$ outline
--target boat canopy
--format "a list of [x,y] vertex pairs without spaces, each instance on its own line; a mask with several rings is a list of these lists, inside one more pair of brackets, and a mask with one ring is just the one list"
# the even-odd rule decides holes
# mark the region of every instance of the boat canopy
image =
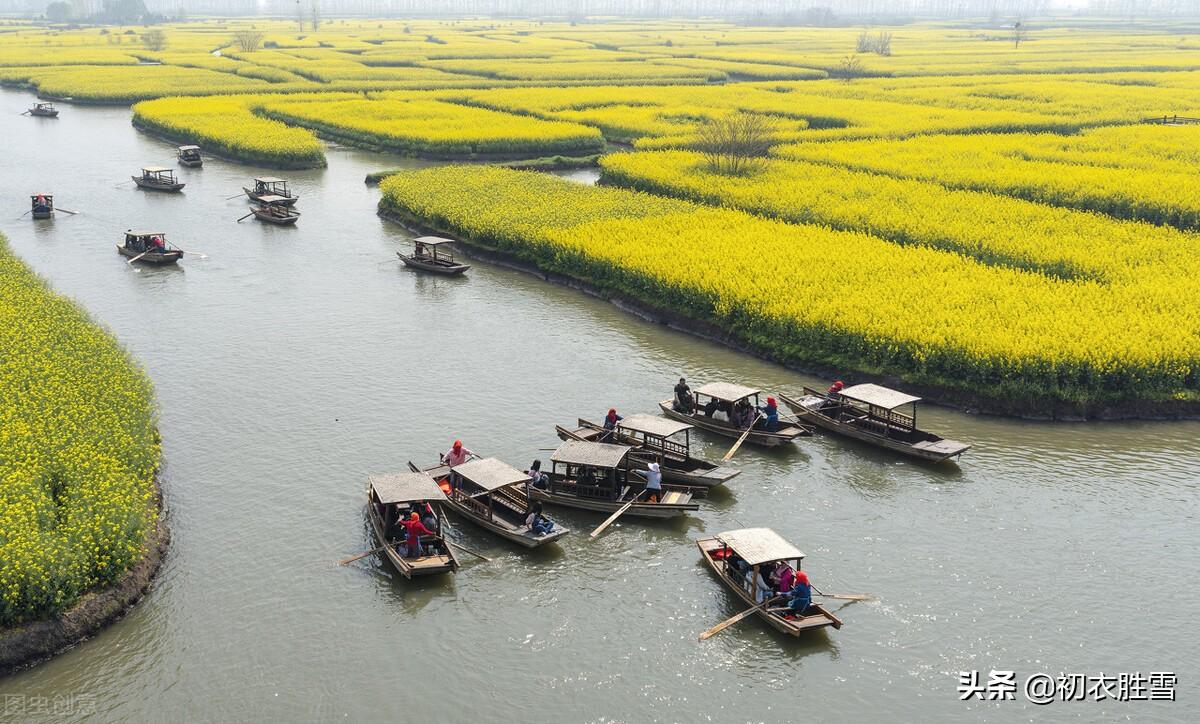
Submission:
[[291,199],[282,196],[271,194],[259,196],[257,200],[265,204],[275,204],[288,201]]
[[573,440],[565,440],[551,456],[551,461],[571,465],[584,465],[602,468],[618,468],[632,448],[628,446]]
[[887,410],[891,410],[904,405],[920,401],[922,398],[873,384],[869,383],[852,386],[841,390],[839,394],[843,397]]
[[506,486],[530,481],[530,477],[524,473],[495,458],[484,458],[470,461],[453,467],[450,471],[460,476],[465,480],[489,492]]
[[441,489],[431,476],[425,473],[406,472],[394,474],[369,476],[370,485],[381,503],[388,504],[438,500],[445,497]]
[[697,389],[696,393],[727,402],[735,402],[759,394],[761,390],[730,383],[717,382],[706,384]]
[[769,528],[749,528],[720,533],[716,537],[752,566],[771,561],[805,558],[805,554]]
[[455,240],[441,237],[431,236],[422,236],[414,239],[413,242],[429,246],[436,246],[444,244],[454,243]]
[[638,413],[629,416],[618,422],[618,427],[647,435],[665,438],[695,427],[689,424],[663,417]]
[[166,167],[158,166],[147,166],[142,168],[143,172],[152,173],[162,173],[172,171],[172,169]]
[[185,145],[183,146],[179,146],[178,149],[180,151],[199,151],[201,147],[194,145]]
[[165,233],[157,231],[139,231],[127,230],[126,235],[130,237],[160,236],[165,238]]
[[286,183],[283,179],[275,177],[257,177],[253,179],[256,183],[263,184],[269,184]]

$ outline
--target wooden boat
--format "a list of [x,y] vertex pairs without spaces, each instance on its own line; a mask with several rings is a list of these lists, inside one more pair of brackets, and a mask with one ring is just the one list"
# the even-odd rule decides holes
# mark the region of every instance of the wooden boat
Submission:
[[51,102],[37,102],[34,106],[28,109],[27,113],[32,116],[54,118],[58,118],[59,112]]
[[[722,583],[748,608],[759,603],[751,583],[763,564],[781,561],[786,562],[795,570],[800,571],[804,554],[769,528],[751,528],[724,532],[713,537],[696,540],[703,560]],[[802,617],[793,617],[781,601],[779,606],[760,607],[756,615],[777,630],[788,635],[797,636],[809,631],[830,626],[840,630],[842,621],[817,602],[812,603]],[[740,558],[750,566],[751,575],[738,575],[731,562]]]
[[410,256],[397,251],[398,256],[406,266],[424,271],[447,275],[459,275],[469,269],[470,265],[458,263],[454,260],[452,253],[447,247],[454,240],[431,236],[424,236],[414,239],[414,251]]
[[[429,468],[424,471],[436,480],[445,496],[448,509],[469,521],[505,539],[527,548],[536,548],[558,540],[569,533],[569,529],[554,521],[554,529],[548,534],[538,535],[529,530],[525,522],[531,511],[530,500],[525,491],[530,481],[529,476],[495,458],[475,459],[452,468],[444,464]],[[416,470],[416,466],[410,462],[410,468]]]
[[[740,470],[715,464],[690,455],[690,435],[693,425],[653,415],[635,414],[626,417],[617,423],[616,429],[608,436],[602,425],[581,418],[577,420],[578,427],[571,430],[556,426],[560,439],[577,439],[595,442],[605,439],[636,448],[627,459],[635,470],[645,470],[650,461],[659,463],[664,481],[704,489],[720,486],[740,474]],[[682,440],[675,437],[682,434]]]
[[200,147],[193,145],[178,146],[177,152],[178,160],[181,165],[188,167],[203,167],[203,159],[200,153]]
[[[645,482],[631,481],[625,459],[632,449],[628,446],[572,440],[565,440],[551,456],[553,466],[548,487],[544,489],[531,485],[528,490],[531,498],[556,505],[603,513],[614,513],[636,498],[644,497]],[[624,517],[663,519],[677,517],[699,509],[698,504],[692,502],[692,489],[664,484],[661,502],[636,502],[624,513]]]
[[781,394],[780,399],[797,415],[820,427],[867,443],[926,461],[939,462],[958,456],[969,449],[970,445],[947,439],[919,429],[915,426],[916,406],[921,398],[873,384],[862,384],[846,388],[835,395],[829,395],[808,387],[803,387],[804,397],[797,400]]
[[[124,245],[117,245],[117,250],[121,255],[144,263],[158,265],[172,264],[177,262],[183,257],[184,251],[172,247],[167,243],[165,234],[158,232],[138,232],[126,231]],[[161,250],[150,250],[155,248],[151,241],[156,237],[164,244]]]
[[142,167],[142,176],[130,176],[137,186],[144,189],[175,192],[184,188],[185,184],[177,181],[172,169],[159,166]]
[[51,218],[54,213],[54,198],[52,194],[33,194],[31,197],[31,213],[33,219],[44,219]]
[[263,203],[263,198],[268,196],[279,197],[284,200],[276,203],[287,206],[294,206],[300,197],[291,193],[285,180],[273,177],[258,177],[254,179],[254,190],[243,187],[245,193],[252,201]]
[[260,221],[278,225],[294,225],[300,217],[300,212],[290,206],[283,197],[266,195],[261,197],[259,205],[249,207],[249,211]]
[[[434,554],[411,558],[402,555],[405,543],[402,529],[396,530],[395,523],[400,515],[405,515],[413,504],[430,504],[435,509],[445,497],[437,483],[425,473],[406,472],[397,474],[370,476],[368,491],[368,515],[379,547],[385,546],[383,553],[401,575],[409,577],[458,572],[460,565],[451,548],[441,539],[422,539],[422,545],[434,547]],[[446,528],[438,510],[442,531]]]
[[[752,409],[758,407],[761,390],[729,383],[718,382],[704,385],[693,392],[696,402],[694,410],[690,413],[674,410],[674,398],[659,402],[660,408],[667,417],[691,424],[701,429],[736,439],[741,437],[746,430],[730,421],[729,417],[737,404],[744,402],[750,404]],[[813,429],[803,425],[781,423],[779,429],[773,432],[762,429],[761,422],[748,435],[746,442],[765,447],[773,447],[793,441],[798,437],[812,435]]]

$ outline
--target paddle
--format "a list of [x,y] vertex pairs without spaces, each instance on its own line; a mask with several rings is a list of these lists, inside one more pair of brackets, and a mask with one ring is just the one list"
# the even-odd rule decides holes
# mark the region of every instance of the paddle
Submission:
[[239,223],[243,220],[255,214],[253,213],[256,213],[252,210],[251,212],[242,217],[237,220],[237,223]]
[[464,546],[453,542],[442,536],[437,536],[437,538],[449,545],[478,558],[486,562],[491,562],[491,559]]
[[181,253],[194,255],[198,256],[203,259],[209,258],[207,254],[185,250],[180,249],[177,247],[174,249],[181,252]]
[[28,210],[16,218],[18,219],[22,218],[26,215],[32,213],[33,209],[31,208],[32,209]]
[[360,554],[339,560],[337,565],[347,565],[350,563],[381,551],[388,547],[388,545],[384,545]]
[[822,592],[814,586],[810,586],[814,592],[823,597],[835,599],[854,601],[868,601],[875,600],[874,597],[869,594],[827,594]]
[[232,196],[225,199],[223,200],[230,200],[244,196],[246,196],[244,192]]
[[55,210],[74,215],[78,214],[79,212],[72,211],[61,207],[56,207],[56,209]]
[[150,250],[147,250],[135,257],[131,258],[127,260],[127,264],[131,264],[136,261],[140,259],[147,254],[150,253]]
[[634,505],[644,490],[639,492],[627,503],[602,523],[590,533],[589,537],[593,539],[599,535],[604,530],[618,518]]
[[697,640],[704,641],[761,609],[765,607],[783,596],[775,596],[764,601],[722,622],[700,634]]
[[762,416],[762,413],[757,413],[754,420],[751,424],[722,459],[722,463],[729,461],[754,429],[754,427]]

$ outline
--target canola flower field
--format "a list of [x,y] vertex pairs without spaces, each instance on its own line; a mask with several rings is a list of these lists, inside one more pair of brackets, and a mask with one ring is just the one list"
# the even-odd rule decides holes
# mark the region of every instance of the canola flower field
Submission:
[[56,294],[8,250],[6,241],[0,236],[0,348],[4,362],[0,367],[0,562],[0,627],[62,611],[90,588],[114,581],[141,557],[144,539],[156,520],[153,478],[160,459],[153,392],[148,378],[113,339],[72,302]]

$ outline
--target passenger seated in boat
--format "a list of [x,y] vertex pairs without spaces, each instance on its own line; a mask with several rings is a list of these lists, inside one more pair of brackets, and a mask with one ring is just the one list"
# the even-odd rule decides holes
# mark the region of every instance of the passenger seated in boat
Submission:
[[548,519],[543,514],[543,505],[539,502],[535,502],[529,514],[526,519],[526,524],[530,531],[537,535],[546,535],[554,531],[554,523]]
[[826,400],[822,402],[821,408],[835,407],[840,404],[840,392],[844,387],[844,383],[840,380],[836,380],[828,389],[825,396]]
[[424,244],[420,243],[414,243],[414,256],[419,258],[426,256],[426,250]]
[[776,585],[778,593],[783,594],[789,593],[793,587],[795,579],[795,572],[787,562],[781,562],[774,572],[774,582]]
[[577,481],[578,485],[593,486],[597,484],[596,474],[593,468],[589,466],[582,466],[579,470],[577,477]]
[[762,428],[769,432],[774,432],[778,431],[779,425],[779,416],[778,407],[775,398],[768,397],[765,405],[757,407],[757,410],[762,413],[763,419],[760,424]]
[[653,503],[657,503],[661,501],[662,497],[662,474],[658,463],[650,463],[646,472],[646,502]]
[[755,419],[754,409],[748,400],[743,399],[735,403],[733,411],[730,416],[731,421],[738,429],[748,429],[753,423]]
[[754,596],[756,603],[761,603],[774,594],[774,589],[767,580],[768,576],[764,566],[760,566],[759,571],[753,574],[752,587],[751,592]]
[[801,617],[805,615],[812,602],[812,591],[807,574],[803,571],[796,571],[794,575],[794,583],[789,598],[788,605],[791,610],[792,616]]
[[614,430],[618,422],[624,418],[616,413],[615,408],[610,408],[604,419],[603,425],[604,433],[601,438],[601,442],[613,442],[614,434]]
[[472,451],[464,447],[461,440],[455,440],[450,450],[440,456],[440,460],[451,467],[463,464],[471,457],[475,455]]
[[430,530],[420,521],[418,512],[412,512],[407,520],[402,522],[407,534],[406,539],[406,548],[405,557],[414,558],[420,558],[423,554],[422,547],[420,543],[420,535],[436,536],[436,534]]
[[162,237],[158,235],[150,237],[149,244],[150,250],[160,252],[164,250],[165,246]]
[[687,414],[692,414],[695,407],[695,401],[690,389],[686,382],[685,378],[681,377],[674,389],[674,395],[673,410]]
[[531,479],[531,484],[535,487],[541,490],[545,490],[549,488],[549,476],[545,473],[541,471],[541,461],[535,459],[526,473]]

